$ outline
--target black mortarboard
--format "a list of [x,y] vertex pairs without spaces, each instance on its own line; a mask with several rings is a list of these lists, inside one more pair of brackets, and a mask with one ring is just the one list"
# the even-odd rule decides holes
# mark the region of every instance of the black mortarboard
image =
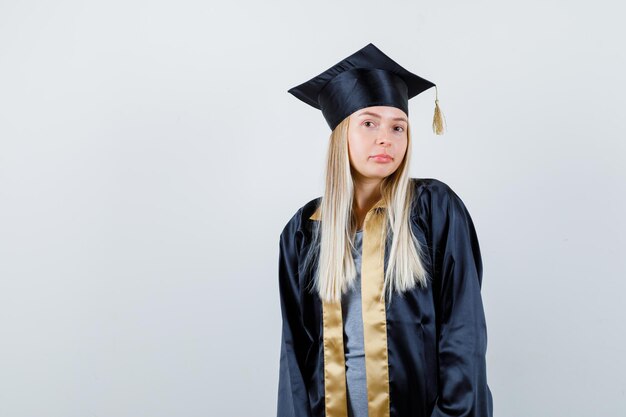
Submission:
[[[406,70],[386,55],[373,44],[370,43],[361,49],[310,80],[287,91],[304,102],[320,110],[332,131],[346,117],[360,109],[371,106],[389,106],[396,107],[402,110],[408,115],[408,100],[435,85],[435,84]],[[435,101],[435,113],[433,121],[433,129],[436,134],[443,134],[443,116],[438,105],[438,97]]]

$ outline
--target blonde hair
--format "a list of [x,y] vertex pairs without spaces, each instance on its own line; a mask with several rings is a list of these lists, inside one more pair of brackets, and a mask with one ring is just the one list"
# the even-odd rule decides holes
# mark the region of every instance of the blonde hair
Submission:
[[[320,221],[314,223],[312,244],[304,262],[309,264],[315,256],[319,256],[313,282],[321,300],[337,302],[341,300],[341,294],[354,284],[357,272],[352,254],[354,246],[354,234],[356,230],[356,218],[353,212],[354,184],[349,161],[348,140],[349,115],[333,130],[330,136],[325,176],[325,188],[321,204]],[[399,293],[414,288],[418,283],[423,287],[427,287],[428,274],[422,262],[423,252],[421,245],[413,233],[411,225],[411,203],[413,199],[413,185],[409,176],[409,167],[411,151],[410,131],[407,124],[407,150],[402,162],[396,171],[381,181],[380,190],[386,208],[387,235],[385,239],[391,237],[391,243],[381,299],[387,294],[389,301],[394,290]]]

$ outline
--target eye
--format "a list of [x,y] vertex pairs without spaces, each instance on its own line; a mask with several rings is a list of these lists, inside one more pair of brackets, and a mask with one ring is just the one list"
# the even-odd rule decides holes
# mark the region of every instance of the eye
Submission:
[[366,127],[370,127],[370,125],[367,125],[369,124],[367,123],[372,124],[374,123],[371,121],[366,121],[363,123]]
[[395,128],[400,130],[396,130],[399,132],[403,132],[404,130],[405,129],[401,126],[395,126],[397,127]]

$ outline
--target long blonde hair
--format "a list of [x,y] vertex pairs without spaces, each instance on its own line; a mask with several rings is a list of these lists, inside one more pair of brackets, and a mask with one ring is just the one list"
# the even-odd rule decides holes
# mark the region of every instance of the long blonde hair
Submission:
[[[356,221],[353,211],[354,191],[354,184],[349,161],[348,140],[349,115],[331,133],[329,143],[325,176],[325,189],[321,203],[321,221],[315,223],[312,242],[306,261],[310,263],[313,256],[319,256],[313,282],[321,300],[340,302],[342,293],[354,283],[357,272],[352,254]],[[391,236],[391,243],[381,299],[387,294],[389,301],[394,290],[399,293],[414,288],[417,283],[426,288],[429,277],[422,261],[423,251],[420,243],[413,234],[410,215],[413,196],[413,188],[409,174],[411,147],[410,131],[407,124],[407,134],[408,140],[406,154],[397,170],[382,181],[380,190],[386,209],[387,234]]]

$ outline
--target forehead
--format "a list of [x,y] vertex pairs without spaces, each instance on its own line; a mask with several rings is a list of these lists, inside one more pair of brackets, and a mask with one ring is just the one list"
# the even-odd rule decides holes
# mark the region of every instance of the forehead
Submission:
[[406,113],[402,110],[398,108],[390,106],[372,106],[363,108],[356,111],[351,115],[354,117],[375,117],[392,119],[401,118],[405,120],[408,120]]

